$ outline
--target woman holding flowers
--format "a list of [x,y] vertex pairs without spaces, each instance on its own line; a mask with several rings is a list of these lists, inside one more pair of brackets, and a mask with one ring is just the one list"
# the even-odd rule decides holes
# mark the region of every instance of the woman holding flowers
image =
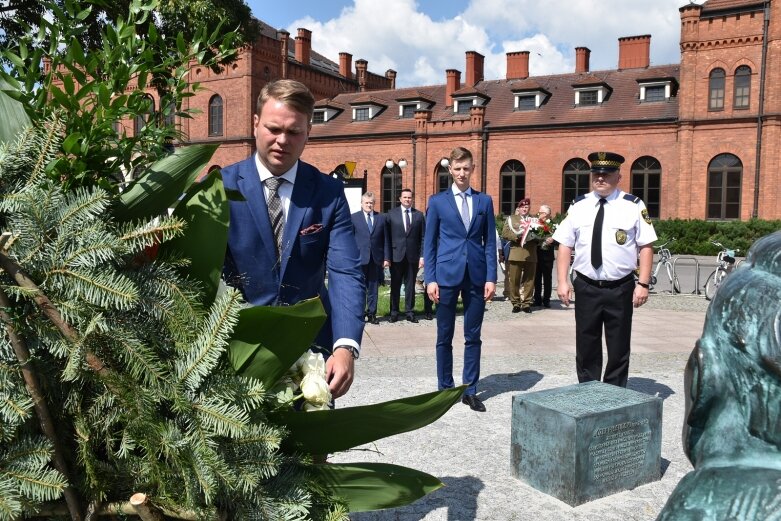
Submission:
[[533,305],[550,308],[550,300],[552,289],[552,271],[554,260],[553,240],[552,235],[557,225],[551,221],[551,209],[549,205],[545,204],[540,206],[537,217],[539,226],[536,231],[540,239],[537,246],[537,264],[535,276]]

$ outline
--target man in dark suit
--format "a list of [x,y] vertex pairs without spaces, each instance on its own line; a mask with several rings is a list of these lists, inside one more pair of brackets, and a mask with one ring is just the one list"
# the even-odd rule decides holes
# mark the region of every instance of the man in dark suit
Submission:
[[[267,84],[259,95],[254,123],[257,152],[252,157],[221,170],[225,189],[235,194],[230,198],[230,225],[224,272],[225,281],[241,290],[246,300],[255,305],[287,305],[320,296],[329,317],[315,342],[326,353],[326,377],[333,397],[346,393],[353,380],[354,366],[363,332],[363,311],[364,283],[348,205],[341,182],[321,173],[314,167],[299,160],[308,139],[315,99],[304,84],[290,80],[279,80]],[[326,269],[329,281],[327,291],[325,284]]]
[[[392,250],[391,279],[390,321],[394,322],[398,320],[400,309],[400,293],[402,282],[405,287],[405,303],[404,310],[407,320],[414,323],[419,322],[414,314],[416,278],[418,270],[423,267],[423,242],[425,231],[425,215],[412,207],[413,193],[408,187],[401,191],[399,201],[401,205],[389,211],[387,215],[387,234],[390,238]],[[424,292],[424,316],[428,321],[433,319],[432,302]]]
[[496,230],[492,198],[470,188],[470,178],[474,170],[473,156],[469,150],[459,147],[450,152],[449,169],[454,181],[452,187],[431,197],[427,208],[424,248],[425,279],[429,296],[437,305],[437,341],[436,346],[438,389],[454,388],[452,372],[453,361],[452,342],[455,327],[456,305],[460,294],[463,302],[465,347],[464,352],[463,383],[468,386],[461,401],[475,411],[484,412],[485,406],[475,393],[480,372],[481,330],[486,301],[492,298],[496,290],[497,262]]
[[375,197],[372,192],[365,192],[362,197],[361,202],[362,210],[352,214],[352,221],[359,250],[361,264],[366,285],[366,296],[365,300],[367,321],[372,324],[379,324],[376,314],[377,310],[378,291],[380,270],[390,265],[390,238],[386,231],[386,216],[374,211]]

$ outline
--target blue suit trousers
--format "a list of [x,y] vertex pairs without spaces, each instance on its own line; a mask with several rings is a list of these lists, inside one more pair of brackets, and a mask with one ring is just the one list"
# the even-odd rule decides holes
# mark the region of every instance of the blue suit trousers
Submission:
[[371,262],[362,266],[366,287],[366,313],[372,315],[376,315],[377,311],[379,282],[379,273],[382,268]]
[[436,351],[438,386],[440,390],[454,387],[453,373],[453,349],[452,342],[455,328],[456,306],[460,294],[464,309],[464,333],[465,343],[462,382],[467,385],[464,395],[475,395],[477,391],[476,387],[480,376],[481,338],[481,330],[485,308],[484,295],[484,286],[471,284],[468,270],[466,270],[461,286],[447,287],[439,286],[440,301],[436,308],[437,326],[437,336]]

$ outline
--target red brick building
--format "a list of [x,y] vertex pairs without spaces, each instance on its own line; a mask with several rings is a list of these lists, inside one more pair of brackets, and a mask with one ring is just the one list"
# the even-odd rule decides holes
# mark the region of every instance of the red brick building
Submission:
[[[589,190],[588,153],[606,149],[626,156],[620,187],[644,198],[652,216],[720,219],[781,218],[779,157],[781,134],[781,0],[709,0],[702,5],[690,4],[681,7],[681,64],[650,66],[651,35],[619,38],[617,69],[592,72],[589,67],[590,49],[576,48],[576,69],[570,74],[529,77],[529,51],[507,53],[507,73],[505,79],[484,79],[483,56],[473,51],[466,52],[465,75],[457,70],[443,71],[443,85],[395,89],[395,71],[388,71],[384,77],[367,73],[365,60],[356,60],[356,75],[351,75],[351,56],[342,52],[338,67],[311,51],[309,31],[299,29],[294,60],[286,33],[267,34],[224,73],[214,76],[207,70],[193,70],[193,81],[199,81],[207,88],[191,100],[206,115],[190,122],[187,131],[192,142],[218,140],[223,143],[214,160],[220,167],[249,156],[253,145],[251,118],[255,97],[266,80],[287,76],[308,83],[318,99],[310,140],[302,158],[326,172],[344,172],[345,162],[356,162],[354,176],[365,179],[366,188],[378,194],[383,211],[395,206],[402,186],[414,188],[416,207],[425,208],[427,197],[448,186],[448,175],[439,162],[456,146],[471,148],[477,165],[472,185],[494,197],[496,211],[509,212],[518,200],[528,195],[536,205],[545,202],[561,212],[574,197]],[[222,118],[218,121],[208,106],[215,93],[222,98]],[[315,62],[331,63],[330,73],[319,70]],[[209,133],[215,124],[224,125],[222,136]]]

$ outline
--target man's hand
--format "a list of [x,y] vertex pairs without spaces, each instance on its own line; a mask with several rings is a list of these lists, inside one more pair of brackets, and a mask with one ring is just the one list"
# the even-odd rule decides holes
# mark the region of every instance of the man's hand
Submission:
[[557,294],[560,300],[565,307],[568,307],[571,301],[573,289],[570,284],[568,280],[562,281],[560,278],[557,285]]
[[424,259],[422,256],[419,260],[419,263],[418,268],[421,269],[424,267]]
[[326,381],[334,399],[344,395],[349,389],[353,381],[354,373],[354,361],[352,353],[349,349],[337,348],[326,362]]
[[633,295],[632,302],[634,307],[637,308],[641,306],[646,303],[648,299],[649,289],[643,287],[639,285],[636,285]]
[[383,268],[389,268],[391,266],[391,262],[388,260],[384,260],[383,264]]
[[438,304],[439,302],[439,288],[437,282],[432,282],[427,285],[427,293],[431,301]]
[[484,292],[484,300],[487,302],[491,300],[495,294],[496,284],[492,282],[487,282],[485,283]]

